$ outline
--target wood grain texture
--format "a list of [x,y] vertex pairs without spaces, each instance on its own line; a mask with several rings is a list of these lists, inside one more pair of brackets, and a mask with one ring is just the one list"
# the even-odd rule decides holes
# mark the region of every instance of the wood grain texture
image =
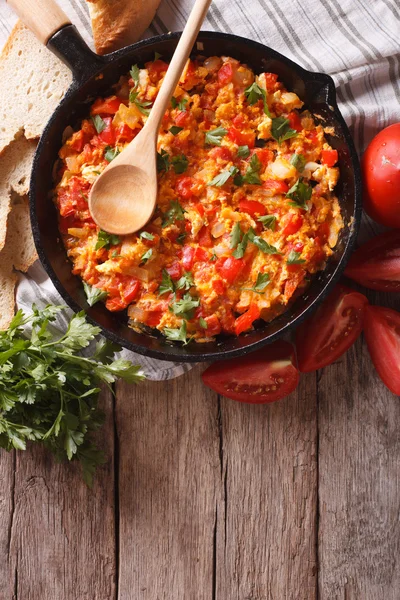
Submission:
[[[319,560],[320,564],[319,593],[320,600],[398,600],[400,591],[400,437],[399,433],[400,413],[400,401],[381,382],[371,362],[365,342],[361,339],[334,365],[321,371],[318,384],[319,406],[319,487],[320,514],[319,521]],[[370,299],[376,303],[400,309],[398,296],[370,295]]]
[[109,600],[115,597],[116,584],[113,453],[113,420],[111,395],[107,393],[104,398],[107,410],[107,422],[100,436],[100,442],[110,460],[100,469],[92,491],[83,482],[78,464],[56,464],[52,456],[41,448],[32,448],[17,454],[15,465],[8,466],[2,452],[1,463],[5,471],[5,482],[11,484],[4,492],[11,490],[8,503],[11,513],[7,530],[9,542],[6,564],[8,572],[3,574],[4,563],[1,568],[2,582],[10,582],[10,592],[0,596],[2,600]]
[[14,479],[15,465],[15,452],[6,453],[4,450],[0,450],[0,583],[0,600],[11,600],[13,597],[14,581],[9,570],[9,562],[10,558],[9,551],[14,505],[14,487],[15,483]]

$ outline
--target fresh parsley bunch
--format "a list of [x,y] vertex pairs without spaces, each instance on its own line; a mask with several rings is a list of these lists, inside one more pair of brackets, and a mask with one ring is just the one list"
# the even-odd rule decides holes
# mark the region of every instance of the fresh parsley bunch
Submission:
[[103,422],[103,413],[98,409],[99,384],[104,383],[111,386],[119,377],[130,383],[136,383],[145,378],[140,368],[123,359],[113,360],[115,352],[121,349],[112,342],[102,339],[98,341],[92,356],[83,356],[79,353],[100,333],[100,328],[87,323],[85,314],[81,312],[73,316],[64,335],[56,338],[49,328],[49,324],[64,307],[49,305],[41,311],[33,304],[33,313],[27,317],[20,309],[7,330],[0,332],[0,448],[25,450],[27,441],[40,442],[53,452],[58,459],[80,460],[85,481],[91,485],[96,466],[104,462],[102,452],[97,449],[91,438],[92,434]]

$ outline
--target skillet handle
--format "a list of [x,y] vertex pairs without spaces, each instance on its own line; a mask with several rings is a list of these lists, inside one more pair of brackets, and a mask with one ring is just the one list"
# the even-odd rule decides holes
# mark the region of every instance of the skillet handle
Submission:
[[24,0],[6,0],[12,8],[21,19],[24,24],[33,32],[40,42],[46,45],[49,39],[57,32],[65,26],[70,24],[70,20],[56,3],[52,0]]

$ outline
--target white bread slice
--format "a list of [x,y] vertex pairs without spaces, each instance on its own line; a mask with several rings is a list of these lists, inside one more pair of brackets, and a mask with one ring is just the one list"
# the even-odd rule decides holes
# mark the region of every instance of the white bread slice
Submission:
[[6,239],[7,219],[11,204],[11,193],[15,192],[22,196],[28,194],[31,168],[34,154],[36,147],[36,142],[27,140],[22,136],[11,143],[5,150],[0,157],[0,251],[3,247]]
[[68,68],[35,38],[33,34],[19,22],[17,22],[0,56],[0,79],[2,83],[0,87],[0,153],[18,134],[25,133],[25,137],[29,139],[40,137],[46,123],[63,96],[71,81],[72,77]]
[[12,258],[14,268],[19,271],[27,272],[29,268],[37,259],[37,255],[32,234],[29,210],[29,201],[27,196],[22,197],[14,195],[12,203],[12,208],[9,214],[7,227],[6,248],[7,252]]
[[17,276],[13,271],[11,262],[3,258],[3,250],[0,254],[0,330],[7,329],[15,313],[15,285],[17,280]]
[[96,51],[100,54],[106,54],[135,42],[139,39],[150,24],[160,3],[160,0],[87,0],[89,4],[89,9],[92,22],[92,27],[94,40]]

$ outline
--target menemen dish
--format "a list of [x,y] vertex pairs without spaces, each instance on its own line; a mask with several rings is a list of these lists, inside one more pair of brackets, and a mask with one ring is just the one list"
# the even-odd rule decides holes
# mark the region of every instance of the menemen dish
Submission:
[[121,78],[110,97],[96,99],[77,132],[68,127],[55,169],[56,185],[54,194],[59,216],[59,227],[75,274],[82,278],[89,305],[102,300],[109,311],[127,310],[131,326],[136,329],[155,328],[170,340],[205,342],[220,334],[238,335],[251,329],[258,319],[269,321],[286,310],[288,304],[304,291],[313,275],[324,267],[336,244],[343,222],[338,201],[334,191],[339,175],[337,151],[328,144],[322,126],[315,121],[296,94],[287,90],[274,73],[254,74],[249,67],[230,57],[211,57],[188,61],[159,133],[157,162],[159,191],[156,211],[147,226],[136,234],[120,237],[101,231],[92,220],[88,207],[88,194],[96,178],[143,127],[168,67],[167,63],[157,57],[142,68],[134,65],[127,76]]

